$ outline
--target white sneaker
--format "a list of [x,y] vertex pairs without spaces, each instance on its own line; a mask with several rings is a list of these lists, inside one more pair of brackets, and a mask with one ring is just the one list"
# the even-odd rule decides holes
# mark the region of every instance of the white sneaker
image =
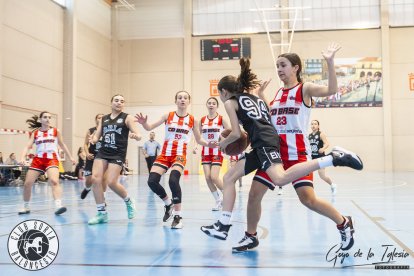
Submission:
[[19,216],[20,215],[29,214],[30,213],[30,209],[28,208],[23,207],[22,209],[18,211]]
[[278,191],[278,195],[282,195],[283,193],[283,188],[281,187],[279,187]]
[[331,185],[331,191],[332,195],[336,195],[337,189],[337,185],[333,183]]
[[222,208],[222,200],[218,200],[217,202],[216,200],[216,204],[212,209],[212,211],[220,211]]

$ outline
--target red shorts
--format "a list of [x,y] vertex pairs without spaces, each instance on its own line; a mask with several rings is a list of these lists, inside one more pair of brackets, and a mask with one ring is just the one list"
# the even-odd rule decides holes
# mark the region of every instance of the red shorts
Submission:
[[244,152],[238,155],[230,156],[230,161],[232,162],[236,162],[244,157]]
[[161,167],[167,170],[171,167],[176,165],[184,169],[184,168],[186,164],[186,156],[181,155],[167,156],[166,156],[162,154],[158,156],[154,162],[153,165]]
[[223,161],[223,156],[221,155],[202,155],[202,165],[216,165],[221,166]]
[[59,161],[56,159],[50,159],[46,158],[34,157],[32,161],[31,166],[28,168],[30,169],[38,171],[44,173],[50,168],[54,167],[57,168],[59,167]]
[[[261,170],[257,170],[255,175],[253,179],[258,181],[270,188],[272,191],[275,187],[275,186],[270,178],[265,171]],[[295,189],[296,189],[303,186],[308,186],[313,187],[313,173],[311,173],[292,182],[292,183]],[[283,166],[285,170],[286,170],[292,166],[299,163],[306,162],[306,160],[302,161],[296,160],[283,160]]]

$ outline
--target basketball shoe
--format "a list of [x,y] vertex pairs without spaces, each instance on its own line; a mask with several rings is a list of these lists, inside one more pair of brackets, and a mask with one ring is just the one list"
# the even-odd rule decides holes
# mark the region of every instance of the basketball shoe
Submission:
[[259,245],[259,242],[257,237],[257,233],[254,235],[248,234],[250,233],[245,232],[245,236],[238,242],[238,245],[232,248],[232,251],[236,253],[238,252],[242,252],[253,249]]
[[80,199],[81,197],[81,199],[85,199],[88,194],[91,190],[90,188],[89,190],[87,189],[85,187],[81,193]]
[[130,198],[127,202],[125,202],[127,210],[128,219],[133,219],[135,216],[135,212],[136,210],[134,201]]
[[352,168],[356,170],[362,170],[363,168],[363,163],[361,159],[356,154],[352,152],[337,146],[333,148],[331,153],[329,154],[333,156],[333,165],[336,166],[344,166]]
[[177,215],[175,215],[171,226],[171,229],[181,229],[183,227],[182,218],[181,216]]
[[29,214],[31,212],[29,208],[25,207],[22,208],[22,209],[18,211],[18,215]]
[[67,210],[67,208],[65,207],[60,207],[55,210],[55,215],[60,215],[66,212]]
[[167,222],[169,220],[173,217],[173,206],[174,206],[172,202],[170,205],[166,205],[164,206],[164,210],[165,210],[163,218],[163,222]]
[[88,222],[89,225],[92,225],[106,223],[108,222],[108,213],[98,212],[96,216],[90,219]]
[[348,220],[345,224],[342,229],[338,229],[340,233],[341,237],[341,249],[344,250],[348,250],[353,247],[354,242],[354,238],[353,238],[355,230],[354,230],[352,218],[351,216],[346,216],[347,220]]
[[200,229],[206,234],[215,238],[222,240],[226,240],[228,233],[229,230],[232,225],[226,225],[222,224],[219,220],[217,222],[211,225],[207,226],[202,226]]

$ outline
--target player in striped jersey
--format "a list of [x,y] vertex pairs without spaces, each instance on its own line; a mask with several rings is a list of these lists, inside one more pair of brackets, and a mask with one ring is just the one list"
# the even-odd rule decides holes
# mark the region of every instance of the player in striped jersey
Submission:
[[52,192],[55,202],[55,214],[59,215],[66,212],[67,208],[62,205],[62,189],[59,182],[59,171],[58,167],[59,163],[58,158],[58,146],[64,150],[74,166],[75,162],[76,163],[66,145],[64,144],[62,136],[58,129],[50,126],[51,114],[46,111],[42,111],[39,116],[34,116],[26,121],[29,125],[29,128],[33,130],[27,145],[23,150],[21,158],[21,164],[25,163],[27,153],[34,143],[36,146],[36,152],[26,176],[23,193],[24,205],[22,209],[17,213],[20,215],[30,213],[29,202],[30,202],[32,186],[41,174],[47,173],[49,186],[50,184],[52,188]]
[[[148,184],[151,190],[159,196],[163,201],[165,205],[165,211],[163,221],[165,222],[174,217],[171,226],[172,229],[179,229],[183,227],[181,212],[181,206],[182,194],[179,181],[185,167],[186,161],[187,148],[193,133],[196,140],[200,145],[214,147],[215,143],[207,143],[201,136],[198,128],[194,126],[199,124],[192,115],[188,114],[187,109],[191,99],[190,94],[186,91],[178,91],[175,96],[175,102],[177,106],[177,110],[165,114],[160,118],[151,124],[147,122],[147,117],[141,113],[136,115],[136,121],[141,124],[145,130],[149,131],[165,123],[165,139],[161,153],[157,158],[152,166],[148,180]],[[168,196],[165,190],[159,183],[162,175],[171,168],[169,184],[172,194],[172,201]]]
[[[362,171],[363,165],[361,159],[354,153],[335,146],[329,155],[318,159],[298,163],[285,170],[279,150],[280,145],[278,134],[272,123],[268,107],[263,100],[253,94],[261,94],[269,83],[265,81],[261,86],[256,75],[250,71],[250,60],[242,58],[240,62],[241,70],[239,77],[226,76],[221,79],[218,86],[219,93],[230,119],[232,132],[224,139],[220,140],[219,146],[223,150],[230,144],[240,138],[241,134],[240,123],[249,135],[252,150],[231,169],[224,176],[223,210],[218,221],[211,225],[201,227],[202,231],[208,235],[222,240],[226,239],[231,226],[230,222],[236,195],[234,186],[237,179],[242,176],[259,169],[266,172],[270,177],[272,183],[254,181],[250,190],[247,211],[247,230],[244,237],[240,240],[237,246],[233,247],[233,252],[240,252],[255,248],[259,243],[257,236],[257,225],[261,215],[261,201],[268,188],[274,189],[275,186],[282,186],[322,168],[330,166],[345,166]],[[342,249],[346,250],[352,245],[352,237],[340,234],[344,237]],[[352,223],[346,220],[348,231],[352,229]]]
[[[312,97],[325,97],[330,95],[334,95],[337,91],[337,80],[335,71],[334,60],[335,53],[340,49],[339,45],[333,43],[322,54],[326,61],[328,66],[328,86],[317,85],[309,82],[302,82],[301,75],[302,63],[299,56],[293,53],[282,54],[278,57],[277,64],[279,78],[283,83],[283,87],[278,90],[274,98],[269,104],[272,124],[276,129],[278,133],[280,142],[280,152],[284,168],[287,169],[297,164],[303,163],[311,160],[311,151],[307,135],[310,118],[310,110]],[[351,216],[344,216],[337,211],[332,204],[316,196],[313,187],[313,174],[311,173],[295,180],[292,183],[299,198],[302,204],[314,211],[331,219],[336,224],[341,236],[342,242],[342,249],[347,250],[351,248],[354,242],[353,237],[354,230]],[[254,180],[272,187],[271,180],[263,170],[259,170],[254,178]],[[261,89],[260,98],[266,99],[262,89]],[[248,232],[255,231],[255,227],[251,226]],[[258,188],[257,194],[261,194]]]
[[[217,211],[221,210],[222,199],[218,190],[223,191],[223,183],[219,175],[223,160],[223,155],[219,148],[211,148],[203,146],[201,152],[202,162],[205,178],[208,186],[217,204],[212,209],[212,211]],[[205,141],[209,142],[211,141],[218,142],[221,133],[224,129],[228,129],[229,127],[228,123],[224,120],[222,116],[217,113],[217,109],[219,105],[218,101],[215,97],[211,97],[207,100],[206,104],[208,111],[208,115],[202,117],[199,125],[201,134]],[[196,146],[195,150],[197,150]]]

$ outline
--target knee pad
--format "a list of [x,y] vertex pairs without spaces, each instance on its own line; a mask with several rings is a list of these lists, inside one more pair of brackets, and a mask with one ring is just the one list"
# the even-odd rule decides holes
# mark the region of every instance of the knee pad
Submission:
[[156,194],[162,199],[164,199],[167,195],[164,188],[159,184],[161,177],[161,175],[157,173],[151,172],[148,179],[148,185],[152,191]]
[[181,175],[181,173],[180,172],[176,170],[172,170],[170,174],[169,183],[170,188],[172,193],[172,200],[174,204],[182,203],[181,202],[182,195],[181,188],[179,183]]

